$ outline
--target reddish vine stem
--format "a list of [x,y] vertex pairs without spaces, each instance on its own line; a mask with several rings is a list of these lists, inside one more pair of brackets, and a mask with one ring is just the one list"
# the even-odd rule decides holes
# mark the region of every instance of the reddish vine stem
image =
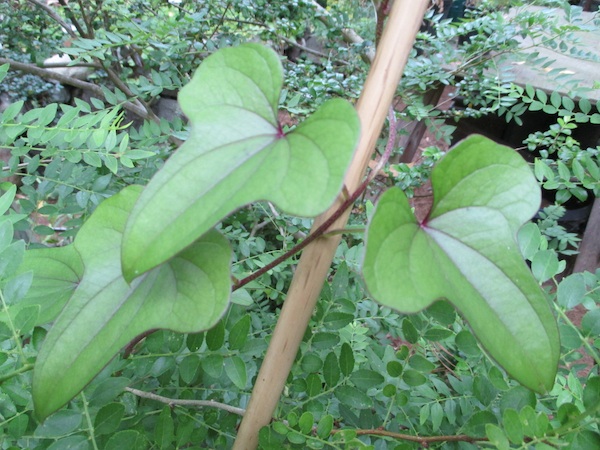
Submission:
[[275,259],[270,263],[246,277],[236,282],[233,286],[232,291],[237,290],[280,264],[302,250],[313,241],[322,236],[328,229],[343,213],[347,209],[355,202],[366,188],[370,181],[369,179],[366,179],[355,192],[351,195],[342,203],[337,211],[314,232],[309,235],[302,241],[296,245],[291,249]]
[[389,6],[390,0],[383,0],[377,8],[376,11],[376,20],[375,43],[377,48],[383,32],[384,26],[385,21],[390,12],[390,4]]
[[[233,283],[232,292],[244,286],[280,264],[297,253],[301,251],[312,242],[326,233],[331,225],[359,198],[373,178],[377,171],[373,171],[373,175],[364,180],[357,190],[344,201],[332,216],[319,227],[315,232],[310,234],[306,238],[291,249],[257,271],[242,279]],[[132,340],[126,347],[123,358],[127,358],[132,353],[133,349],[138,343],[157,330],[153,329],[141,334]]]
[[123,359],[127,359],[133,352],[136,345],[141,341],[158,330],[159,329],[151,329],[139,335],[133,339],[133,340],[128,343],[124,350],[123,357]]
[[[267,265],[246,277],[240,280],[235,281],[232,288],[232,292],[244,286],[280,264],[302,250],[313,241],[322,236],[327,232],[329,227],[360,197],[366,188],[389,159],[394,148],[395,139],[398,129],[398,122],[395,116],[393,108],[391,106],[388,115],[390,126],[389,136],[386,148],[377,165],[366,179],[362,183],[340,206],[337,211],[314,232],[309,235],[302,241]],[[134,337],[125,348],[123,358],[125,359],[129,357],[138,343],[157,330],[153,329]]]
[[255,272],[244,278],[234,283],[232,290],[233,292],[259,277],[301,251],[312,242],[326,233],[331,225],[361,196],[371,182],[389,159],[393,150],[397,132],[398,122],[395,117],[394,111],[391,107],[388,116],[390,124],[390,129],[388,141],[385,150],[376,167],[371,173],[351,195],[347,197],[334,214],[312,233],[302,241],[286,252]]

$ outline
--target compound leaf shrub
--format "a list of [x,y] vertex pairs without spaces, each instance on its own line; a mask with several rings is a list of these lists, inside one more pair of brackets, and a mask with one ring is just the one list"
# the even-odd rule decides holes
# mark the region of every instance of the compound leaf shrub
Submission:
[[348,102],[337,98],[327,102],[309,118],[290,133],[284,133],[277,121],[278,103],[283,80],[282,70],[278,56],[271,50],[255,43],[221,50],[204,61],[189,84],[181,92],[179,97],[182,108],[192,123],[191,136],[151,180],[135,205],[125,229],[123,245],[123,272],[128,281],[170,258],[187,246],[235,209],[256,200],[270,200],[287,213],[303,216],[314,216],[325,210],[334,200],[340,189],[357,140],[359,127],[356,112]]
[[481,136],[472,136],[453,149],[432,171],[434,203],[426,219],[420,223],[416,220],[404,192],[393,188],[382,196],[368,230],[367,247],[363,270],[368,289],[377,301],[406,313],[418,312],[439,299],[446,298],[460,310],[483,345],[498,363],[524,385],[537,392],[546,392],[552,388],[559,358],[558,331],[546,298],[522,258],[515,238],[519,228],[535,214],[540,205],[540,189],[528,165],[514,150],[499,145]]

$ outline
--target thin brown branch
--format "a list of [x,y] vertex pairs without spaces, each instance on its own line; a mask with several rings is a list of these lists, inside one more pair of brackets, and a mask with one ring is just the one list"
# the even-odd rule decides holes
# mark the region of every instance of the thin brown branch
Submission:
[[[19,62],[8,58],[0,57],[0,64],[9,64],[12,69],[35,75],[45,79],[51,79],[57,81],[62,84],[68,85],[89,91],[99,97],[104,98],[104,94],[101,88],[97,85],[55,72],[47,69],[41,68],[33,64]],[[140,117],[144,119],[148,118],[148,113],[144,108],[131,102],[127,101],[122,104],[123,108],[128,110]]]
[[243,416],[246,410],[211,400],[196,400],[174,399],[147,392],[132,388],[125,387],[125,390],[139,397],[157,401],[172,406],[204,407],[211,407],[219,409],[238,415]]
[[93,63],[79,63],[73,64],[66,62],[44,62],[43,68],[47,69],[58,68],[77,68],[84,67],[96,69],[103,69],[103,67],[97,64]]
[[[209,37],[206,41],[207,42],[211,41],[213,38],[217,33],[223,24],[224,20],[225,22],[225,17],[231,6],[231,2],[228,2],[225,7],[217,24],[217,25]],[[207,49],[206,44],[206,43],[203,45],[204,49]]]
[[258,22],[254,21],[235,18],[223,18],[223,21],[228,22],[233,22],[238,24],[251,25],[265,28],[266,24],[263,22]]
[[[158,123],[160,120],[146,102],[140,99],[136,99],[130,102],[132,106],[124,105],[125,108],[133,112],[137,115],[145,119],[147,118]],[[127,86],[111,68],[102,64],[100,60],[96,58],[96,63],[92,66],[104,69],[112,83],[129,97],[131,98],[135,97]],[[66,29],[72,37],[76,38],[77,36],[67,24],[62,20],[54,10],[36,0],[28,0],[37,6],[45,10],[49,15]],[[81,35],[89,38],[93,37],[94,31],[89,17],[85,12],[84,3],[80,0],[78,0],[84,22],[88,31],[85,33],[78,24],[75,25]],[[53,78],[61,83],[79,87],[66,79],[61,79]],[[68,5],[61,1],[61,5],[66,8],[67,14],[73,15],[72,11]],[[94,93],[103,97],[102,90],[98,88]],[[96,86],[88,82],[87,87],[81,88],[93,90],[90,86]],[[37,75],[48,79],[48,74],[44,75],[39,73]],[[179,141],[174,144],[182,143]],[[143,109],[144,113],[140,114]]]
[[[488,441],[486,437],[478,438],[466,435],[449,435],[431,436],[425,437],[393,432],[382,429],[358,429],[353,431],[358,435],[372,435],[388,437],[399,440],[409,441],[418,443],[424,446],[431,443],[448,442],[467,442],[472,443]],[[212,400],[192,400],[168,398],[160,395],[128,387],[125,387],[125,391],[129,392],[139,397],[160,402],[169,406],[204,407],[211,407],[223,410],[241,416],[245,415],[245,410]],[[331,436],[346,430],[331,430]]]
[[89,19],[91,23],[99,16],[99,14],[102,10],[102,8],[103,0],[101,1],[95,1],[93,5],[93,9],[90,13],[89,15]]
[[92,25],[91,21],[85,10],[84,3],[82,0],[77,0],[79,5],[80,11],[85,25],[87,30],[87,35],[91,38],[95,37],[94,36],[94,29]]
[[[324,53],[310,48],[284,36],[278,34],[277,37],[282,40],[291,45],[303,51],[314,55],[327,60],[331,57]],[[343,65],[350,65],[350,63],[346,61],[338,59],[335,59],[334,62]]]
[[64,8],[66,14],[69,19],[73,24],[79,34],[80,37],[87,38],[89,37],[77,19],[69,5],[65,0],[59,0],[60,5]]
[[[393,432],[381,429],[359,429],[354,431],[359,435],[372,435],[390,437],[395,439],[409,441],[418,443],[424,447],[431,443],[446,442],[466,442],[473,443],[477,442],[488,441],[486,437],[478,438],[466,435],[448,435],[424,437]],[[331,434],[335,434],[345,430],[332,430]]]
[[[134,95],[128,87],[110,67],[105,66],[103,67],[107,74],[111,82],[126,95],[130,98],[136,97]],[[146,102],[141,99],[137,98],[132,102],[137,107],[145,110],[146,114],[145,118],[147,118],[158,123],[160,122],[160,119],[156,116],[154,112]],[[99,63],[101,61],[97,60]]]
[[252,238],[255,236],[258,231],[272,223],[271,219],[267,219],[259,223],[256,223],[252,228],[249,237]]
[[51,79],[67,85],[90,91],[96,95],[103,95],[100,87],[92,83],[84,81],[46,69],[40,67],[36,65],[28,63],[24,63],[7,58],[0,57],[0,64],[9,64],[12,69],[35,75],[45,79]]
[[37,0],[26,0],[30,3],[43,10],[56,22],[73,38],[78,38],[77,34],[72,30],[71,26],[64,21],[54,10],[54,9],[43,3]]
[[[433,443],[446,442],[467,442],[472,443],[488,441],[486,437],[478,438],[467,435],[449,435],[431,436],[425,437],[393,432],[382,429],[355,429],[356,435],[371,435],[389,437],[394,439],[415,442],[423,446]],[[144,391],[128,387],[125,387],[125,391],[129,392],[139,397],[160,402],[169,406],[204,407],[211,407],[219,409],[238,415],[243,416],[246,412],[244,409],[235,407],[219,402],[212,400],[190,400],[170,398]],[[331,436],[347,430],[342,429],[331,430]]]
[[[364,39],[353,30],[348,28],[342,29],[342,34],[345,41],[354,44],[359,44],[359,45],[364,43]],[[317,19],[327,26],[329,25],[330,13],[324,8],[315,0],[311,0],[312,5],[319,13]],[[373,63],[375,56],[375,50],[372,48],[366,48],[361,55],[363,61],[369,64]]]

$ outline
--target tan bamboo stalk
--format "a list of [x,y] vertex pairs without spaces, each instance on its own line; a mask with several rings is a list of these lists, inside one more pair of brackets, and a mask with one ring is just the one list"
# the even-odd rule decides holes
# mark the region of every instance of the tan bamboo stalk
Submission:
[[[251,450],[257,447],[259,429],[270,422],[318,298],[340,240],[340,234],[318,238],[303,251],[263,363],[259,371],[249,404],[242,420],[233,450]],[[355,155],[345,179],[343,193],[354,192],[361,182],[381,131],[388,111],[417,33],[430,0],[395,0],[374,61],[357,105],[357,110],[361,123],[361,136]],[[345,198],[342,193],[330,209],[316,219],[312,229],[316,229],[336,211]],[[347,210],[330,228],[337,229],[344,228],[351,210]]]

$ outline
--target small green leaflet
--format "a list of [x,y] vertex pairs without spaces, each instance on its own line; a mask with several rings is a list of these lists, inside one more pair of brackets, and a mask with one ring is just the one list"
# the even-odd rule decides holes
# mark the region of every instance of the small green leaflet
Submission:
[[461,312],[486,350],[507,372],[525,386],[540,393],[552,389],[559,359],[559,341],[556,323],[545,296],[523,260],[516,242],[516,235],[520,227],[534,215],[540,205],[540,189],[528,165],[514,150],[497,144],[481,136],[473,136],[460,143],[444,157],[434,169],[432,175],[434,202],[427,219],[421,224],[417,221],[402,190],[392,188],[381,197],[368,229],[366,251],[363,266],[363,274],[368,288],[376,301],[405,313],[416,313],[437,300],[446,298]]
[[137,202],[126,225],[123,240],[122,263],[125,279],[129,281],[170,258],[192,243],[231,212],[253,201],[270,200],[289,214],[301,216],[315,216],[329,207],[339,192],[359,135],[359,120],[351,104],[341,99],[330,100],[292,132],[284,134],[277,120],[277,105],[283,81],[282,68],[278,57],[271,49],[255,44],[247,44],[239,47],[222,49],[204,60],[191,81],[180,93],[179,101],[192,126],[190,137],[169,159],[162,168],[150,181]]
[[[56,321],[44,341],[34,368],[33,395],[36,414],[42,420],[77,395],[122,347],[144,331],[160,328],[189,333],[205,330],[216,324],[228,305],[231,286],[230,273],[231,250],[225,238],[215,231],[211,231],[173,258],[138,278],[130,285],[123,279],[120,264],[120,253],[122,234],[129,213],[141,191],[140,186],[130,186],[114,196],[102,202],[78,233],[74,243],[69,247],[36,251],[32,265],[35,287],[36,267],[42,267],[45,252],[50,269],[62,265],[72,268],[73,276],[63,277],[58,270],[41,271],[44,284],[56,287],[70,287],[79,276],[81,264],[84,268],[82,277]],[[61,303],[64,299],[59,288],[49,292]]]

